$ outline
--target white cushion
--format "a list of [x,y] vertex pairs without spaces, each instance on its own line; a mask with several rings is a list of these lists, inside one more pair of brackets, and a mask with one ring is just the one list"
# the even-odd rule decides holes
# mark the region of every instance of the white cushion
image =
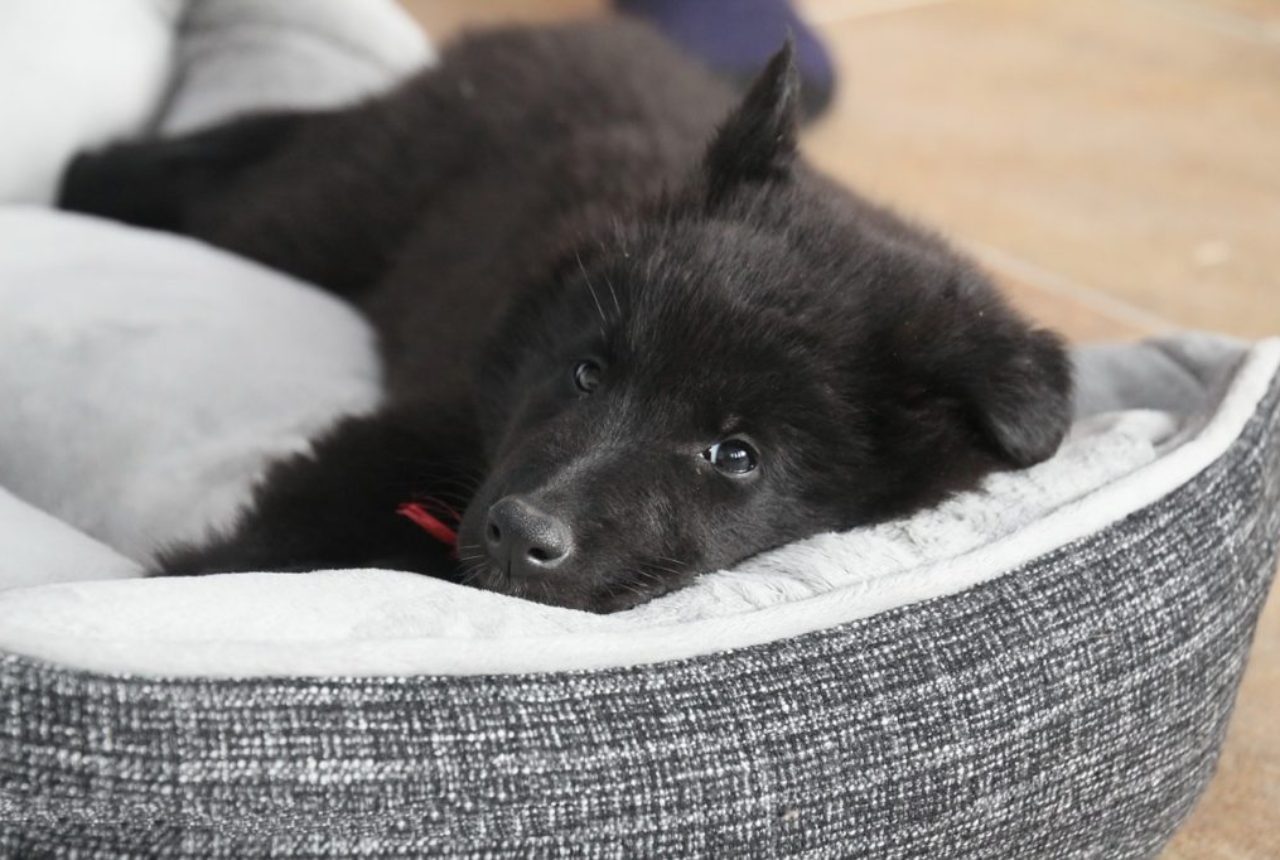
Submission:
[[183,2],[176,0],[5,0],[0,7],[0,163],[0,201],[47,203],[52,199],[64,164],[75,152],[142,129],[156,111],[169,85],[175,30]]
[[226,525],[245,501],[267,458],[305,449],[308,440],[340,415],[371,410],[379,397],[379,370],[372,334],[363,319],[343,303],[280,274],[194,241],[35,208],[0,207],[0,404],[0,486],[136,560],[146,563],[158,547],[203,536],[209,528]]
[[155,130],[171,133],[206,125],[235,114],[282,107],[314,108],[343,104],[385,88],[432,58],[421,30],[393,0],[14,0],[0,2],[0,163],[0,202],[52,202],[64,166],[77,151]]

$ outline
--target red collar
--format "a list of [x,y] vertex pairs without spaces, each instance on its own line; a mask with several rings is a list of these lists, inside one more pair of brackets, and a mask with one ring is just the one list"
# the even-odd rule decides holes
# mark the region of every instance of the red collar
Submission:
[[[457,527],[461,519],[460,515],[450,506],[435,499],[425,498],[419,502],[406,502],[398,506],[396,513],[407,518],[437,540],[450,548],[456,556],[457,550]],[[452,525],[446,524],[447,519]]]

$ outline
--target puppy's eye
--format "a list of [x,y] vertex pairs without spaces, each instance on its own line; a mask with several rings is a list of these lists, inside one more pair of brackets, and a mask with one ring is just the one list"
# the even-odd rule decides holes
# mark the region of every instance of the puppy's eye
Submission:
[[591,393],[599,386],[602,369],[600,365],[590,360],[584,360],[577,363],[573,370],[573,380],[576,387],[583,393]]
[[716,444],[705,450],[702,455],[706,459],[722,472],[731,475],[744,475],[754,470],[758,463],[758,455],[754,448],[743,440],[731,439]]

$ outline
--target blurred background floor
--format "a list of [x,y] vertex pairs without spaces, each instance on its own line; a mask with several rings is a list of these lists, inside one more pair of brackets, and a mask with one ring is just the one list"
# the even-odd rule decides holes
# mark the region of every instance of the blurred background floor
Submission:
[[[1135,337],[1173,328],[1208,328],[1252,338],[1280,334],[1280,0],[801,0],[798,5],[827,41],[840,71],[840,89],[830,113],[806,133],[806,153],[826,171],[940,229],[976,253],[1029,315],[1077,340]],[[1280,855],[1280,593],[1275,591],[1263,616],[1218,773],[1194,814],[1163,855],[1166,860],[1270,860]],[[439,44],[461,29],[508,21],[541,21],[601,13],[604,0],[404,0]]]

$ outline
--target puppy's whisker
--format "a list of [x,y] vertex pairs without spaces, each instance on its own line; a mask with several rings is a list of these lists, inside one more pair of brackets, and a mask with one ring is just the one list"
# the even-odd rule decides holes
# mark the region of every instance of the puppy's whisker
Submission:
[[460,479],[454,480],[445,480],[430,482],[430,485],[437,495],[448,493],[452,493],[467,496],[473,495],[477,487],[474,483]]
[[593,301],[601,323],[600,329],[601,337],[605,338],[605,327],[608,321],[604,313],[603,308],[600,302],[583,264],[579,253],[575,250],[575,258],[579,268],[584,278],[584,282]]
[[470,585],[484,572],[484,564],[482,560],[465,566],[461,574],[460,580],[462,585]]
[[629,259],[631,255],[627,242],[627,236],[620,219],[615,217],[614,222],[615,236],[619,250],[625,259]]
[[622,313],[618,297],[610,278],[608,277],[607,273],[603,273],[603,276],[610,293],[615,310],[619,318],[621,318]]

